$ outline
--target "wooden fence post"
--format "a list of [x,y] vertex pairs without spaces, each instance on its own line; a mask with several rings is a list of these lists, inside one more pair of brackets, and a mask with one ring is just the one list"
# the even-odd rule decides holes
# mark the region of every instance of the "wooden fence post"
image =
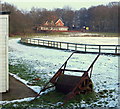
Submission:
[[69,43],[67,43],[67,49],[69,49]]
[[85,53],[87,48],[86,46],[88,45],[85,45]]
[[38,46],[39,44],[39,39],[38,41]]
[[57,43],[57,49],[58,47],[58,41]]
[[99,54],[101,51],[101,46],[99,44]]
[[61,48],[61,41],[60,43],[60,50]]
[[49,45],[49,40],[48,42],[48,47]]
[[117,45],[115,49],[115,54],[117,54]]
[[75,44],[75,49],[77,52],[77,44]]

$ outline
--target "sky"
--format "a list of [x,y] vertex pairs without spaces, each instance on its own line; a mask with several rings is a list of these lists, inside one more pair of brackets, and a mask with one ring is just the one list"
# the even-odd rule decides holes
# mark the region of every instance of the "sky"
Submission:
[[120,0],[1,0],[2,2],[6,2],[11,4],[15,6],[19,9],[22,10],[20,9],[24,10],[28,10],[29,11],[32,7],[39,8],[53,9],[56,8],[62,8],[66,6],[68,6],[75,10],[79,10],[79,9],[84,7],[87,8],[92,7],[90,6],[95,6],[103,4],[104,5],[108,4],[110,2],[116,2],[120,1]]

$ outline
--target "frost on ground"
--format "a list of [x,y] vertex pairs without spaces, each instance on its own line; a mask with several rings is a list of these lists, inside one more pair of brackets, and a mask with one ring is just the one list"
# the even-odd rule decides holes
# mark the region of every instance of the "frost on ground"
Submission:
[[[36,47],[23,45],[17,42],[21,39],[12,39],[10,40],[9,41],[9,59],[10,65],[14,65],[25,64],[28,66],[31,66],[29,72],[30,70],[29,74],[33,72],[34,71],[42,80],[47,81],[52,77],[65,61],[71,53],[70,51],[66,51],[51,49],[46,48],[42,47]],[[94,86],[94,91],[99,94],[100,94],[101,98],[95,102],[88,104],[84,101],[80,102],[82,103],[72,104],[73,105],[77,105],[81,104],[81,107],[95,106],[99,106],[100,105],[104,107],[104,106],[115,107],[118,105],[118,84],[119,86],[118,79],[118,56],[108,55],[101,55],[97,61],[94,66],[93,72],[92,79]],[[87,69],[96,56],[95,54],[77,54],[72,58],[67,67],[73,69],[87,70]],[[85,41],[79,38],[79,39],[82,44],[82,40],[84,44],[84,42]],[[73,41],[73,37],[72,37],[68,39]],[[80,75],[75,73],[71,75]],[[61,40],[60,37],[56,40]],[[72,74],[69,72],[65,72],[70,74]],[[101,39],[99,43],[101,43]],[[99,41],[98,39],[97,42]]]
[[[120,40],[118,37],[60,37],[62,36],[58,37],[54,37],[44,36],[45,37],[40,37],[40,38],[41,39],[52,40],[56,41],[69,42],[83,44],[90,44],[105,45],[118,45],[118,40]],[[38,38],[36,35],[36,39],[37,37],[39,40],[39,36]]]
[[0,106],[1,104],[4,105],[10,103],[21,102],[26,101],[30,101],[34,99],[34,97],[31,97],[27,98],[21,99],[9,101],[0,101]]

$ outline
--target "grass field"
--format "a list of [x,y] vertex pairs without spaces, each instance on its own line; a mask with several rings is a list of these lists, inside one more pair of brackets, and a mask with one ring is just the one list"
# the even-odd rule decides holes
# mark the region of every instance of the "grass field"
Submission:
[[[62,36],[67,36],[65,35],[69,36],[71,34],[82,34],[80,33],[85,34],[81,32],[82,33],[78,32],[72,32],[74,33],[68,32],[52,32],[50,33],[27,33],[23,35],[14,35],[11,37],[15,38],[24,37],[28,37],[41,36],[57,36],[55,35],[59,36],[57,35]],[[116,33],[107,33],[103,32],[105,33],[93,32],[87,32],[87,34],[99,34],[97,35],[104,37],[102,36],[107,37],[118,37],[120,34]],[[93,37],[93,36],[92,35],[92,37]]]
[[[92,78],[94,85],[94,91],[91,93],[83,95],[82,94],[77,96],[73,99],[68,102],[63,106],[59,108],[59,104],[64,101],[63,100],[65,96],[64,94],[57,92],[53,89],[47,93],[43,93],[43,95],[34,101],[30,102],[31,101],[17,102],[11,103],[4,105],[3,104],[3,109],[28,109],[35,108],[48,109],[50,108],[55,109],[53,108],[67,109],[72,108],[72,109],[76,108],[95,107],[113,107],[113,108],[117,106],[117,101],[118,95],[117,91],[118,83],[118,77],[117,79],[118,73],[118,57],[109,55],[108,56],[104,55],[101,55],[100,58],[96,64]],[[44,48],[40,47],[35,47],[22,45],[17,41],[20,39],[16,39],[19,37],[13,38],[9,41],[9,71],[17,75],[28,82],[29,83],[34,86],[38,86],[43,87],[45,83],[49,81],[51,77],[55,74],[56,70],[61,66],[66,59],[71,53],[72,52],[67,51],[57,50]],[[85,67],[91,63],[91,59],[90,61],[89,58],[94,58],[94,54],[85,55],[85,56],[81,54],[81,56],[74,58],[73,57],[72,64],[68,67],[72,68],[77,67],[77,68],[81,67]],[[39,80],[35,80],[35,78],[39,78]],[[79,59],[80,63],[78,65],[78,61]]]

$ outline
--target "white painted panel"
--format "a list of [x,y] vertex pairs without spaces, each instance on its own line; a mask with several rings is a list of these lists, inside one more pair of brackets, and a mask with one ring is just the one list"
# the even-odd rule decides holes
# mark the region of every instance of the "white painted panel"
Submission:
[[8,67],[8,25],[9,27],[8,22],[8,15],[0,15],[0,92],[6,92],[9,88],[9,82]]

